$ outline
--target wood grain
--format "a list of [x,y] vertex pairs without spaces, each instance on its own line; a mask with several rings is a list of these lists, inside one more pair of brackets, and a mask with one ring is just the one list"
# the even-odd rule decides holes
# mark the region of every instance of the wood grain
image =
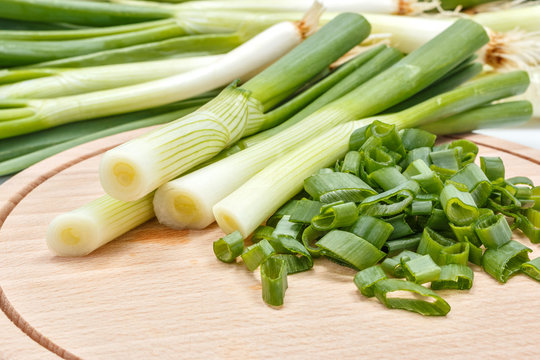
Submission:
[[[98,153],[137,134],[139,130],[89,143],[51,158],[14,177],[0,187],[0,280],[0,306],[15,323],[38,343],[65,358],[111,359],[244,358],[255,359],[273,357],[302,358],[422,358],[455,359],[483,357],[501,359],[537,359],[540,355],[537,332],[539,328],[540,285],[520,274],[503,286],[476,267],[474,289],[465,292],[441,291],[442,296],[453,306],[446,318],[429,318],[402,311],[389,311],[375,300],[362,297],[352,282],[353,271],[323,260],[317,261],[313,271],[290,276],[284,307],[278,310],[265,306],[261,298],[258,272],[249,273],[242,264],[228,265],[216,261],[210,243],[222,233],[214,225],[203,231],[177,231],[164,228],[155,221],[150,221],[84,258],[56,258],[47,249],[43,238],[47,224],[57,214],[73,209],[102,194],[97,175]],[[540,184],[540,152],[483,136],[468,136],[480,145],[482,155],[502,157],[507,165],[507,176],[527,175]],[[27,338],[13,338],[12,349],[30,349]],[[540,246],[530,244],[526,239],[515,237],[535,250],[531,257],[540,256]],[[34,348],[27,354],[38,354]]]

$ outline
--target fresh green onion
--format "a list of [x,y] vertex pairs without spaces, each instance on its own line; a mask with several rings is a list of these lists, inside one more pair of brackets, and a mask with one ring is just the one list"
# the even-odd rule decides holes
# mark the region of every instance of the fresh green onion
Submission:
[[322,203],[318,201],[305,199],[301,199],[297,204],[293,210],[290,215],[290,221],[295,222],[310,224],[314,216],[318,215],[321,211]]
[[426,227],[423,232],[422,237],[418,246],[417,251],[419,254],[426,255],[430,255],[433,260],[440,265],[444,265],[444,261],[445,257],[443,257],[442,252],[445,248],[454,244],[455,242],[447,238],[436,232],[428,227]]
[[375,283],[388,277],[386,275],[380,266],[373,266],[360,271],[356,274],[354,278],[354,282],[362,294],[367,297],[374,297],[374,287]]
[[455,264],[467,265],[469,259],[470,247],[470,242],[458,242],[458,243],[446,247],[441,250],[440,254],[439,261],[442,265]]
[[49,69],[50,72],[56,72],[55,75],[28,80],[6,85],[0,86],[0,98],[52,98],[120,87],[146,82],[201,68],[219,60],[223,56],[215,55],[213,56],[204,56],[126,64],[101,66],[78,69]]
[[526,274],[532,278],[538,281],[540,281],[540,257],[538,257],[534,259],[524,263],[521,266],[521,270]]
[[512,232],[504,215],[499,213],[498,215],[488,216],[490,215],[480,218],[475,224],[475,233],[487,249],[496,249],[511,241]]
[[374,288],[374,294],[387,308],[394,309],[401,309],[419,313],[423,315],[442,316],[446,315],[450,310],[450,305],[433,291],[422,286],[411,282],[397,279],[384,279],[375,283]]
[[503,180],[505,176],[505,168],[502,159],[499,157],[480,157],[480,165],[482,170],[490,181],[496,181]]
[[[12,151],[9,147],[4,154],[9,157],[0,162],[0,175],[12,174],[28,167],[44,159],[60,152],[90,141],[130,130],[166,123],[188,114],[198,109],[198,106],[193,106],[166,113],[148,117],[144,117],[144,111],[135,116],[143,118],[130,121],[130,116],[126,115],[99,119],[82,123],[67,124],[62,127],[50,129],[35,133],[3,140],[2,144],[10,145],[14,142],[17,144]],[[107,123],[116,123],[115,119],[126,123],[120,123],[115,126],[107,127]],[[186,105],[190,104],[195,105],[198,101],[185,101]],[[72,138],[61,142],[61,135]],[[204,104],[209,99],[201,99],[200,104]],[[36,142],[36,137],[40,139]],[[15,153],[19,149],[19,154]]]
[[402,264],[407,261],[421,257],[421,255],[411,251],[406,250],[401,252],[397,255],[393,257],[388,257],[382,262],[381,266],[383,270],[391,276],[401,278],[405,276]]
[[271,239],[274,228],[270,226],[266,226],[260,225],[254,232],[251,238],[252,243],[256,243],[264,239],[267,240]]
[[429,255],[425,255],[406,261],[402,260],[402,267],[405,277],[407,280],[418,284],[422,284],[428,282],[434,281],[438,279],[441,271],[441,268],[434,263],[432,259]]
[[14,77],[20,72],[34,78],[35,71],[39,74],[49,68],[76,68],[109,65],[136,62],[140,62],[170,58],[202,56],[220,54],[231,51],[246,41],[246,37],[240,33],[227,33],[225,34],[208,34],[179,37],[121,48],[108,50],[56,60],[47,61],[31,65],[31,67],[21,68],[12,68],[8,70],[15,72]]
[[389,166],[374,171],[369,174],[369,178],[379,185],[383,190],[387,191],[392,189],[404,183],[408,180],[399,170],[396,166]]
[[223,237],[217,240],[213,244],[213,249],[214,253],[218,259],[224,262],[229,263],[234,262],[238,256],[242,255],[244,248],[244,240],[242,236],[239,232],[234,232]]
[[322,249],[316,245],[316,242],[326,234],[326,232],[319,231],[315,230],[312,226],[308,226],[302,233],[302,243],[312,256],[313,257],[320,257]]
[[[328,24],[293,50],[238,89],[230,89],[224,97],[218,96],[212,105],[193,114],[187,126],[185,120],[172,124],[165,128],[129,142],[106,153],[103,158],[101,166],[101,181],[106,191],[122,198],[136,198],[140,196],[208,159],[241,137],[256,132],[264,126],[264,117],[261,112],[271,102],[285,98],[318,73],[365,36],[369,30],[369,25],[360,15],[344,14]],[[267,45],[270,39],[282,38],[284,32],[294,34],[294,42],[289,42],[287,48],[299,39],[299,32],[293,23],[282,23],[267,30],[235,50],[237,54],[244,47],[242,58],[258,56],[267,62],[274,57],[261,51],[271,48],[274,55],[283,50],[285,46],[280,50]],[[236,58],[234,65],[224,60],[220,61],[221,67],[228,70],[226,76],[233,76],[232,68],[245,71],[247,66]],[[143,156],[142,151],[155,160]],[[278,41],[283,45],[287,44],[282,39]],[[298,72],[300,68],[310,70]],[[328,48],[335,49],[330,54]],[[248,55],[256,50],[257,54]],[[203,139],[212,139],[203,143]],[[161,92],[151,89],[163,96]]]
[[130,202],[123,202],[105,195],[73,211],[59,215],[52,220],[48,227],[46,238],[47,245],[51,251],[60,256],[84,256],[137,226],[151,219],[154,215],[152,205],[153,192],[136,201]]
[[288,284],[287,281],[287,264],[283,259],[272,256],[265,261],[261,267],[262,298],[268,304],[274,306],[279,306],[283,305],[283,301]]
[[339,230],[332,230],[317,242],[317,246],[323,249],[325,255],[346,263],[359,270],[365,269],[375,264],[386,255],[367,241],[351,233]]
[[499,282],[504,283],[513,275],[521,269],[522,264],[529,261],[528,251],[529,252],[533,251],[517,241],[511,240],[511,241],[496,249],[487,249],[484,253],[482,260],[482,265],[485,271],[499,281]]
[[450,184],[445,186],[441,192],[440,197],[441,204],[448,219],[453,223],[459,226],[467,225],[474,221],[478,216],[478,209],[474,200],[470,193],[459,191],[455,186]]
[[474,277],[474,274],[471,268],[465,265],[459,264],[449,264],[441,267],[439,279],[431,282],[431,288],[434,290],[452,289],[461,290],[466,290],[471,289]]
[[329,173],[325,174],[317,174],[307,178],[304,182],[304,190],[316,200],[326,203],[331,203],[337,201],[344,201],[359,202],[363,200],[367,197],[377,193],[368,185],[359,178],[353,175],[344,173]]
[[328,231],[340,227],[344,227],[352,225],[358,219],[358,210],[356,204],[353,202],[349,202],[345,203],[321,207],[321,213],[312,218],[311,225],[315,230],[322,231]]
[[359,217],[351,226],[346,230],[364,239],[372,244],[380,250],[394,230],[391,224],[387,222],[377,218],[370,216],[366,216],[364,215]]
[[312,258],[304,256],[298,256],[294,254],[277,254],[272,256],[272,258],[278,258],[284,261],[286,264],[288,274],[293,274],[310,270],[313,266]]
[[384,245],[382,249],[390,256],[394,255],[405,250],[414,251],[417,249],[421,239],[421,234],[420,234],[387,241]]
[[261,241],[246,248],[244,250],[241,256],[248,270],[253,271],[263,263],[276,252],[267,240],[261,240]]
[[438,135],[442,135],[469,132],[477,129],[502,127],[509,126],[516,126],[528,121],[533,113],[533,105],[528,101],[512,101],[502,103],[485,105],[445,119],[426,124],[420,126],[420,128]]
[[419,190],[419,185],[414,181],[410,180],[390,190],[371,196],[363,200],[359,206],[360,213],[364,215],[377,216],[390,216],[399,214],[412,203],[414,196]]
[[44,22],[62,22],[82,25],[97,26],[104,26],[131,23],[170,17],[170,12],[165,9],[157,7],[151,7],[133,6],[121,4],[113,4],[91,1],[86,1],[64,0],[60,1],[42,0],[0,0],[0,6],[2,10],[1,18],[15,19]]
[[477,206],[484,206],[491,192],[492,188],[490,182],[483,171],[475,163],[470,163],[462,168],[448,180],[448,183],[464,185],[473,198]]

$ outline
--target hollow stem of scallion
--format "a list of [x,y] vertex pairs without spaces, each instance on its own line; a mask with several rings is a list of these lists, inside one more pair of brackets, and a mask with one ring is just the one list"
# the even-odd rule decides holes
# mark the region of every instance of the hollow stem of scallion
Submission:
[[289,153],[272,162],[237,189],[214,206],[214,215],[222,230],[228,233],[238,229],[246,237],[269,216],[303,187],[303,180],[319,169],[332,164],[348,151],[348,139],[355,129],[369,124],[375,119],[395,125],[400,128],[416,126],[434,121],[459,113],[496,99],[514,95],[525,90],[528,84],[527,75],[521,71],[484,78],[428,100],[398,113],[364,119],[340,125],[315,138],[301,144]]
[[[140,197],[198,164],[204,162],[241,137],[257,132],[264,127],[265,121],[263,113],[264,107],[278,99],[284,99],[295,91],[355,45],[362,41],[369,34],[369,25],[361,15],[351,14],[343,14],[322,28],[289,53],[239,88],[229,88],[222,94],[186,119],[171,124],[155,132],[129,142],[106,153],[102,160],[100,171],[102,184],[107,193],[122,200],[129,201]],[[269,51],[271,42],[260,40],[254,50],[268,62],[270,57],[261,53],[265,50]],[[223,60],[219,62],[229,74],[231,67],[241,70],[246,68],[244,63],[228,64]],[[286,26],[290,29],[291,23],[281,23],[282,27]],[[296,36],[299,36],[295,26]]]
[[[137,84],[167,77],[205,67],[222,58],[222,55],[213,55],[209,56],[202,56],[122,64],[109,65],[72,69],[48,69],[51,75],[4,85],[0,85],[0,98],[24,98],[28,99],[37,98],[53,98],[97,91]],[[23,77],[25,70],[12,70],[11,73],[15,76],[19,71]]]

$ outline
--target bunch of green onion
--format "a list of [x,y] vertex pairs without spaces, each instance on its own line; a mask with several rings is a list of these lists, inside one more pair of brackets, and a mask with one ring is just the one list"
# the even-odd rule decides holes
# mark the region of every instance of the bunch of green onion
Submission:
[[[331,168],[323,168],[303,181],[303,190],[269,217],[265,224],[256,229],[251,238],[252,245],[244,249],[244,238],[238,230],[214,242],[214,251],[218,259],[230,263],[240,256],[250,272],[261,266],[262,297],[268,305],[283,306],[288,274],[311,270],[315,258],[324,257],[358,271],[353,281],[365,297],[377,297],[387,308],[408,310],[425,315],[447,315],[451,306],[433,290],[451,289],[467,290],[472,287],[474,273],[468,262],[483,267],[486,272],[502,283],[521,271],[540,282],[540,257],[530,261],[527,253],[532,250],[512,239],[512,229],[519,229],[534,243],[540,243],[540,190],[526,177],[505,178],[504,165],[499,157],[480,157],[480,167],[474,163],[479,148],[473,143],[463,139],[435,146],[435,135],[420,129],[397,130],[397,126],[375,121],[354,131],[349,142],[349,151]],[[431,283],[431,289],[421,285]]]

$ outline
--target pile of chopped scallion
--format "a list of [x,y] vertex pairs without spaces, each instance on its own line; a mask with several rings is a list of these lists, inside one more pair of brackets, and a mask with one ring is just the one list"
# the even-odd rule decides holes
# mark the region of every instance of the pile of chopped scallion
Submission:
[[540,189],[527,177],[505,178],[505,168],[500,157],[480,157],[480,167],[474,163],[479,147],[466,139],[435,146],[436,136],[422,129],[397,130],[395,126],[376,121],[355,131],[350,138],[349,151],[333,168],[325,168],[304,180],[304,191],[283,206],[252,234],[251,245],[245,248],[243,236],[237,231],[214,242],[214,252],[220,261],[233,262],[240,256],[250,272],[260,266],[263,299],[268,305],[281,306],[284,301],[288,275],[312,269],[314,258],[325,257],[339,264],[359,271],[353,281],[365,297],[377,297],[387,308],[408,310],[425,315],[446,315],[450,310],[449,304],[433,290],[445,289],[468,290],[473,286],[474,271],[468,266],[469,262],[479,266],[503,284],[514,274],[523,272],[540,282],[540,258],[529,260],[530,249],[512,238],[512,230],[519,229],[534,243],[540,243]]

